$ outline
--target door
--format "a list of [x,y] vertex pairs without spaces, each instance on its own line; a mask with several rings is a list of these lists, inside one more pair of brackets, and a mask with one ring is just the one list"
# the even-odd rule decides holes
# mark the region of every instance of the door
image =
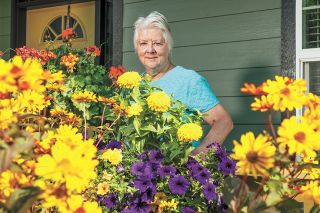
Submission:
[[[62,40],[61,35],[62,31],[66,29],[67,16],[67,5],[62,6],[58,6],[38,9],[32,9],[27,11],[27,20],[26,47],[32,47],[38,49],[43,49],[49,46],[49,42],[47,41],[52,41],[52,45],[55,47],[62,44]],[[70,16],[69,27],[73,28],[76,33],[77,37],[72,43],[72,47],[77,48],[82,48],[94,45],[95,41],[95,2],[87,2],[85,3],[71,4],[71,11]]]

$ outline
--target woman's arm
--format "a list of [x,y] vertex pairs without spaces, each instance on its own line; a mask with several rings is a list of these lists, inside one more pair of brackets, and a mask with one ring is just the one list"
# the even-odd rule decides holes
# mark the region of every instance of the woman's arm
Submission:
[[211,127],[210,131],[209,132],[203,140],[199,147],[195,150],[194,149],[194,154],[202,153],[203,156],[207,154],[208,150],[207,146],[215,142],[222,144],[224,140],[231,131],[233,128],[233,123],[231,118],[227,111],[225,110],[221,104],[218,104],[212,108],[208,111],[203,114],[205,114],[204,119]]

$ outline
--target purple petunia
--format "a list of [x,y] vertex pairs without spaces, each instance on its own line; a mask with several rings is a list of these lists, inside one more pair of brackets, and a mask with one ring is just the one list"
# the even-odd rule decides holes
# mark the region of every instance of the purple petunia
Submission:
[[146,171],[145,172],[147,164],[144,162],[136,162],[132,164],[131,169],[131,173],[134,175],[138,176],[145,175]]
[[172,166],[168,166],[166,165],[164,166],[163,166],[159,168],[158,169],[158,173],[161,178],[163,178],[167,176],[172,176],[176,174],[176,168]]
[[146,202],[143,202],[140,198],[136,198],[133,202],[130,208],[131,209],[138,213],[138,212],[141,213],[149,213],[151,210],[150,204],[149,206]]
[[108,195],[109,196],[105,198],[104,201],[105,206],[109,208],[114,208],[116,207],[118,202],[118,198],[115,193],[112,193]]
[[122,147],[122,143],[114,140],[112,141],[110,141],[106,146],[107,149],[112,149],[112,150],[116,148],[117,149],[121,149]]
[[222,159],[218,166],[218,169],[223,172],[226,176],[231,174],[235,175],[236,162],[235,161],[225,157],[226,158],[222,158]]
[[196,165],[195,163],[191,169],[190,173],[193,178],[194,178],[204,170],[204,166],[203,168],[198,162]]
[[134,181],[134,187],[138,189],[142,192],[145,192],[149,187],[153,187],[153,184],[151,180],[150,176],[139,176],[139,178],[138,179]]
[[207,169],[203,168],[202,171],[195,175],[194,178],[200,183],[204,185],[211,176],[209,171]]
[[196,211],[190,207],[184,207],[183,209],[182,207],[181,213],[195,213]]
[[210,202],[217,199],[218,195],[216,191],[216,186],[212,183],[209,182],[205,184],[202,191],[203,191],[203,193],[206,199]]
[[188,157],[188,161],[186,162],[186,166],[190,171],[194,165],[199,164],[194,158],[190,157]]
[[190,185],[190,184],[184,176],[180,175],[173,177],[169,180],[169,186],[170,190],[173,194],[177,194],[184,195],[187,191]]
[[124,169],[124,168],[120,163],[117,167],[117,173],[119,173],[125,170]]
[[148,159],[148,151],[145,151],[141,153],[138,157],[139,159],[144,161]]
[[160,163],[163,159],[164,157],[162,153],[160,152],[162,151],[156,150],[151,150],[149,153],[149,158],[151,163]]
[[147,187],[146,191],[141,194],[141,200],[144,202],[152,202],[154,198],[154,196],[156,193],[156,187],[154,186],[152,186],[148,188]]

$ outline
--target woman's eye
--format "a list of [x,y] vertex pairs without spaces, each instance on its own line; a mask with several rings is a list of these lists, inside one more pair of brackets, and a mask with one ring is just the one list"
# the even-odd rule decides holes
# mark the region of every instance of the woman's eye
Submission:
[[164,44],[160,42],[156,42],[155,45],[160,47],[161,46]]
[[146,46],[148,44],[146,42],[142,42],[141,44],[140,42],[140,46]]

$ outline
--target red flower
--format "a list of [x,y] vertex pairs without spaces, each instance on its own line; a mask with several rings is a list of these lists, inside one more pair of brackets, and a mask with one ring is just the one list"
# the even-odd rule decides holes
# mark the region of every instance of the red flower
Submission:
[[86,47],[86,52],[89,54],[94,54],[96,56],[100,56],[101,52],[99,48],[95,46],[91,46],[93,47]]
[[72,28],[68,28],[66,29],[62,32],[62,36],[61,34],[63,40],[66,41],[70,41],[71,39],[76,37],[76,35]]
[[108,74],[109,79],[111,79],[113,83],[116,81],[119,76],[126,72],[125,68],[123,66],[119,65],[118,67],[113,66],[110,68],[109,75]]
[[1,58],[4,54],[1,50],[0,52],[0,56]]

